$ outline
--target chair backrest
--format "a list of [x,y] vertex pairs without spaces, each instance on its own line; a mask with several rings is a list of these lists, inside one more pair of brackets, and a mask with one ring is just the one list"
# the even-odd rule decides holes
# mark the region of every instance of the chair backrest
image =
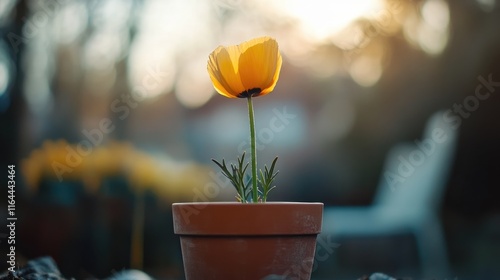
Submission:
[[381,177],[374,203],[376,207],[400,216],[411,215],[421,215],[429,211],[436,211],[440,205],[453,159],[458,130],[444,119],[444,112],[440,111],[432,115],[428,120],[423,138],[412,143],[405,143],[397,145],[389,151]]

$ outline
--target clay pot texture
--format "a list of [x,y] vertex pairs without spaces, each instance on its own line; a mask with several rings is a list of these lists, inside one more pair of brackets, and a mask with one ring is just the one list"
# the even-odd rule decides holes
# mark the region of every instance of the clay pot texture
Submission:
[[211,202],[207,203],[176,203],[172,204],[174,227],[174,233],[180,236],[185,275],[187,280],[212,279],[222,280],[227,279],[310,279],[314,258],[317,234],[321,232],[323,207],[323,203],[268,202],[264,203],[252,203]]

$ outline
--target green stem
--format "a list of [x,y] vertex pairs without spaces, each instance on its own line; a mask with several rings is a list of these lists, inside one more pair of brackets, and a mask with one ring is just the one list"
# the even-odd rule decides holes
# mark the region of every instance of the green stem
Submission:
[[250,124],[250,129],[251,151],[251,159],[252,177],[252,181],[253,201],[254,203],[258,202],[258,198],[257,177],[256,148],[255,125],[253,107],[251,98],[250,94],[247,99],[248,103],[248,108]]

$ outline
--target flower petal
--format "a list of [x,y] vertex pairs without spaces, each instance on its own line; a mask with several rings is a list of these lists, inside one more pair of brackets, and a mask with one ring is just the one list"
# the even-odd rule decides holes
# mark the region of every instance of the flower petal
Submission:
[[242,84],[240,76],[238,74],[238,64],[237,64],[240,54],[237,46],[231,46],[227,47],[221,47],[217,49],[219,51],[214,54],[214,60],[218,71],[213,72],[218,74],[218,79],[220,83],[225,89],[226,92],[233,97],[238,97],[239,93],[246,91]]
[[263,88],[259,96],[268,94],[269,93],[273,91],[276,85],[279,78],[279,76],[282,64],[282,58],[278,51],[278,58],[276,65],[276,69],[273,77],[268,86]]
[[229,98],[236,98],[235,93],[231,92],[230,93],[230,88],[229,86],[223,78],[220,73],[220,72],[216,59],[217,55],[221,50],[224,47],[220,46],[210,54],[207,66],[207,70],[214,87],[218,93]]
[[245,89],[248,90],[258,88],[262,91],[257,96],[262,94],[262,92],[269,93],[274,87],[278,78],[282,60],[276,40],[269,37],[260,37],[243,43],[237,47],[241,53],[238,63],[239,74],[241,78],[241,81]]

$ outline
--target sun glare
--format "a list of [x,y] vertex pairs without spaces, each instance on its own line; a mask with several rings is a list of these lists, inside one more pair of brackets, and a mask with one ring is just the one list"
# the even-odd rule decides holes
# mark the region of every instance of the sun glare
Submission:
[[380,0],[352,1],[335,1],[313,0],[309,1],[297,0],[283,2],[281,7],[288,15],[297,20],[302,31],[310,36],[315,40],[324,40],[335,34],[343,29],[356,19],[364,17],[368,17],[371,13],[375,13],[384,6]]

